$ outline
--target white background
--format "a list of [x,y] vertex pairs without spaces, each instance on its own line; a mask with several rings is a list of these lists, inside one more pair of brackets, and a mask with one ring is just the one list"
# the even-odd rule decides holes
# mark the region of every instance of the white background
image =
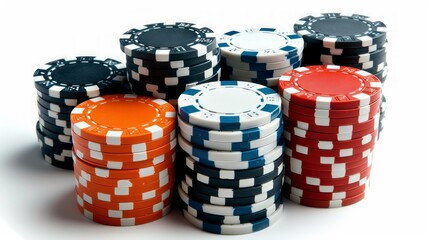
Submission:
[[[365,237],[428,239],[428,160],[428,81],[428,15],[416,1],[377,1],[373,0],[347,1],[280,1],[233,1],[229,0],[171,1],[160,0],[152,1],[15,1],[2,1],[0,8],[0,63],[1,69],[0,92],[0,233],[24,239],[153,239],[216,239],[361,239]],[[37,145],[35,126],[37,120],[36,91],[33,84],[32,75],[35,69],[46,62],[66,56],[87,55],[93,54],[107,56],[123,61],[125,55],[120,51],[118,39],[123,32],[147,23],[185,21],[209,27],[219,34],[231,30],[254,27],[273,27],[291,30],[295,21],[304,16],[322,12],[351,12],[364,14],[383,20],[388,26],[389,51],[388,55],[389,75],[384,89],[388,102],[388,116],[382,136],[376,147],[372,175],[371,195],[361,202],[352,206],[339,209],[313,209],[286,202],[283,216],[279,222],[264,231],[248,235],[228,237],[205,233],[187,223],[177,210],[161,220],[141,226],[120,228],[104,226],[87,221],[77,210],[73,191],[73,173],[49,166],[43,161]]]

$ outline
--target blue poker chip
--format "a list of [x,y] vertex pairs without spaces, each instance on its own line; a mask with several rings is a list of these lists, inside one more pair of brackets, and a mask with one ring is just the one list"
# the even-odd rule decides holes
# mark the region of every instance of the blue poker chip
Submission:
[[265,137],[258,139],[250,141],[242,142],[222,142],[210,140],[204,140],[197,136],[193,136],[183,131],[179,134],[187,141],[193,144],[194,146],[206,148],[214,150],[227,151],[248,151],[248,150],[260,148],[274,142],[278,142],[282,136],[283,130],[283,123],[277,130],[271,134]]
[[[235,162],[246,161],[256,159],[263,156],[267,154],[276,148],[280,143],[276,141],[270,143],[264,146],[257,148],[248,150],[240,151],[225,151],[213,150],[201,147],[194,146],[186,140],[179,133],[178,138],[179,144],[183,150],[191,156],[195,158],[206,159],[210,161],[224,161]],[[283,140],[280,141],[283,142]]]
[[35,71],[33,77],[36,89],[44,94],[54,98],[72,98],[76,99],[96,97],[106,92],[110,92],[114,89],[120,87],[126,78],[126,70],[125,65],[113,59],[107,58],[102,58],[91,56],[82,56],[68,59],[60,59],[47,63]]
[[343,56],[327,55],[311,52],[307,49],[303,51],[307,59],[311,59],[311,61],[319,61],[323,64],[328,65],[333,65],[350,66],[358,68],[365,69],[371,68],[377,65],[382,62],[386,62],[387,54],[386,49],[385,47],[372,53],[368,54],[359,55],[351,56]]
[[177,22],[173,24],[163,23],[157,23],[144,25],[143,28],[134,28],[124,33],[120,38],[120,42],[121,50],[128,56],[160,62],[166,62],[187,59],[197,58],[205,55],[216,48],[216,40],[214,32],[210,29],[206,27],[200,27],[192,23]]
[[248,169],[240,170],[234,170],[220,169],[206,166],[194,160],[189,156],[185,161],[186,167],[198,173],[203,173],[203,174],[213,178],[234,180],[245,179],[261,176],[273,171],[279,167],[283,163],[283,159],[279,158],[272,162],[257,168]]
[[282,156],[285,147],[283,142],[269,153],[261,157],[245,161],[233,162],[227,160],[223,161],[213,161],[205,159],[188,156],[190,158],[202,164],[210,167],[222,169],[237,170],[249,169],[258,168],[275,161]]
[[234,216],[245,215],[257,212],[270,206],[274,204],[278,199],[282,197],[281,195],[281,191],[278,191],[275,195],[270,197],[265,200],[252,204],[248,205],[234,206],[225,206],[217,205],[202,203],[192,199],[190,199],[188,195],[183,191],[181,187],[177,187],[178,193],[181,200],[186,204],[197,210],[207,213],[219,215],[230,216]]
[[282,198],[279,198],[274,204],[268,207],[257,212],[245,215],[235,216],[226,216],[206,213],[198,210],[182,202],[181,203],[181,207],[191,215],[196,218],[208,222],[218,224],[226,224],[230,225],[235,224],[240,224],[247,223],[259,220],[268,217],[274,213],[283,203]]
[[221,55],[226,58],[236,61],[252,63],[266,63],[283,61],[286,56],[295,56],[301,54],[304,47],[304,41],[299,35],[281,30],[272,28],[260,28],[256,29],[248,29],[240,31],[233,30],[223,34],[218,40],[218,45],[221,50]]
[[51,110],[46,108],[39,103],[37,103],[38,109],[39,112],[52,118],[66,121],[70,121],[70,114],[65,113],[61,113],[54,111]]
[[42,131],[39,124],[37,124],[36,127],[36,131],[38,139],[41,141],[43,146],[48,146],[52,148],[61,149],[72,149],[73,144],[72,143],[68,143],[62,142],[56,139],[52,138],[51,138],[48,136],[43,132]]
[[52,132],[59,134],[70,135],[71,137],[71,128],[64,127],[58,126],[55,125],[43,120],[40,116],[39,118],[39,122],[40,126],[46,129],[47,129]]
[[74,168],[74,166],[73,161],[71,157],[67,157],[56,154],[48,151],[44,148],[41,148],[41,151],[43,159],[47,162],[53,166],[69,170],[73,170]]
[[198,181],[185,174],[184,179],[187,184],[195,190],[210,196],[226,198],[240,198],[253,196],[267,192],[273,189],[281,188],[283,183],[283,179],[284,169],[281,174],[275,178],[261,185],[245,188],[241,188],[237,189],[233,188],[223,188],[213,187]]
[[73,107],[78,105],[80,103],[87,100],[88,98],[77,99],[67,98],[58,98],[52,97],[39,91],[37,91],[37,93],[38,97],[46,101],[47,102],[56,104],[61,105]]
[[328,48],[316,46],[313,46],[311,42],[305,42],[305,49],[309,52],[331,55],[336,56],[354,56],[362,54],[366,54],[371,53],[380,49],[387,45],[387,40],[386,38],[386,42],[378,43],[376,43],[372,45],[364,47],[350,48]]
[[44,121],[59,127],[70,128],[71,128],[71,123],[70,121],[62,120],[50,117],[51,116],[46,115],[43,113],[39,111],[39,118],[43,119]]
[[230,180],[214,178],[206,175],[202,173],[193,171],[186,167],[184,173],[193,179],[205,184],[213,187],[240,188],[255,187],[253,186],[261,185],[273,179],[282,174],[285,166],[281,165],[272,171],[261,176],[250,178],[234,180]]
[[195,190],[188,185],[182,180],[179,185],[182,189],[189,197],[191,199],[204,203],[223,206],[231,206],[250,205],[259,202],[263,201],[273,196],[281,190],[281,188],[274,188],[266,192],[252,196],[239,198],[226,198],[210,196]]
[[283,214],[283,206],[284,205],[280,204],[279,208],[272,214],[268,217],[251,222],[240,224],[221,224],[203,221],[193,216],[182,208],[182,212],[185,218],[189,222],[196,227],[208,232],[219,234],[231,235],[246,234],[256,232],[264,229],[272,225],[280,219]]
[[303,37],[306,42],[310,43],[314,46],[329,48],[357,48],[370,46],[376,44],[383,44],[386,40],[386,33],[387,29],[385,24],[380,21],[375,21],[369,17],[357,14],[325,13],[320,15],[308,16],[299,19],[294,25],[294,32]]
[[281,103],[280,96],[273,90],[265,86],[253,83],[237,81],[222,81],[198,85],[187,90],[181,94],[178,100],[178,111],[181,118],[186,122],[194,125],[211,129],[227,131],[234,130],[243,130],[262,126],[269,123],[278,116],[281,110]]
[[180,131],[201,139],[211,141],[236,143],[241,142],[247,142],[255,140],[266,137],[274,132],[283,124],[282,119],[282,114],[280,113],[269,123],[259,127],[242,130],[230,131],[219,131],[200,127],[189,124],[183,120],[178,115],[178,124]]

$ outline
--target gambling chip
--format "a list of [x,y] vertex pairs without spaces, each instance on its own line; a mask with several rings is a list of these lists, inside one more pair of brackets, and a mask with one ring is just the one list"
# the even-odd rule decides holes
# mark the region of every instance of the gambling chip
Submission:
[[176,151],[176,112],[173,106],[164,100],[142,96],[118,94],[93,98],[79,104],[72,111],[70,116],[73,145],[71,156],[74,164],[75,188],[78,207],[85,217],[93,221],[103,224],[117,226],[126,226],[144,224],[164,217],[170,210],[175,177],[174,166]]
[[387,27],[383,22],[375,20],[369,17],[358,14],[324,13],[325,14],[304,17],[298,20],[294,25],[294,29],[295,33],[303,37],[305,44],[302,61],[302,66],[323,64],[328,65],[332,64],[353,67],[365,70],[377,76],[383,84],[387,77]]
[[137,28],[131,29],[123,34],[120,39],[121,50],[126,54],[126,63],[128,79],[131,90],[136,94],[150,96],[163,99],[176,106],[180,94],[187,89],[199,84],[216,81],[220,80],[221,73],[220,64],[220,52],[218,48],[214,32],[210,29],[206,27],[200,27],[191,23],[178,22],[173,24],[165,23],[157,23],[144,25],[142,28]]
[[284,73],[300,66],[301,62],[304,45],[304,41],[299,35],[272,28],[259,28],[257,29],[249,29],[238,31],[234,30],[223,34],[218,41],[218,45],[220,49],[222,57],[222,73],[223,79],[229,79],[256,83],[275,88],[277,86],[279,77]]
[[73,165],[71,152],[72,148],[70,114],[75,106],[88,99],[106,94],[124,92],[123,85],[126,79],[126,70],[123,64],[113,59],[90,56],[80,56],[74,58],[60,59],[47,63],[36,70],[33,76],[35,86],[37,90],[37,99],[39,114],[39,120],[36,125],[36,130],[43,157],[46,161],[55,166],[67,169],[73,169]]
[[376,76],[363,70],[345,66],[329,65],[315,65],[298,68],[283,74],[279,81],[279,91],[283,105],[284,135],[286,142],[286,149],[284,157],[285,173],[285,184],[283,188],[283,194],[292,201],[302,205],[320,208],[329,208],[347,206],[360,201],[365,197],[371,169],[372,155],[379,132],[379,123],[380,115],[383,111],[380,107],[383,103],[381,91],[382,84]]
[[205,231],[220,234],[240,234],[249,233],[261,230],[276,222],[282,212],[282,200],[281,191],[284,179],[285,168],[283,163],[284,143],[282,139],[283,129],[283,122],[281,112],[281,99],[275,91],[263,85],[248,82],[232,81],[221,81],[197,85],[185,91],[179,96],[178,105],[178,123],[179,129],[178,142],[185,155],[185,160],[178,163],[178,175],[179,181],[178,192],[184,217],[193,225]]

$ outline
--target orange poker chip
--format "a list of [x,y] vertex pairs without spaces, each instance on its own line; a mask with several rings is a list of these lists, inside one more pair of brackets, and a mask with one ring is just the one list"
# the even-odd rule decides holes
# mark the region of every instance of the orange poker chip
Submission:
[[148,198],[144,200],[138,201],[111,202],[100,200],[95,195],[95,197],[83,192],[81,188],[75,187],[76,194],[80,196],[83,200],[93,205],[96,205],[103,208],[115,210],[131,210],[135,209],[146,208],[152,206],[173,196],[172,192],[169,188],[164,192],[158,195],[154,195],[152,198]]
[[171,142],[158,148],[147,151],[142,152],[128,153],[130,154],[122,153],[108,153],[91,150],[75,142],[73,146],[75,154],[82,159],[87,159],[95,161],[110,161],[108,160],[119,162],[138,162],[147,160],[152,159],[158,157],[175,148],[177,144],[177,140],[175,137]]
[[75,166],[80,169],[85,171],[90,174],[104,178],[117,179],[140,178],[144,178],[146,177],[153,178],[155,174],[156,174],[169,167],[173,165],[174,160],[168,161],[164,161],[159,164],[150,166],[148,167],[133,169],[124,170],[120,170],[101,168],[88,163],[78,157],[72,152],[72,157],[74,161]]
[[164,154],[148,160],[137,162],[121,162],[109,160],[110,161],[105,161],[86,159],[82,159],[80,160],[87,163],[90,165],[96,166],[100,168],[104,168],[116,170],[126,170],[144,168],[156,165],[161,163],[165,161],[174,161],[176,156],[176,148],[175,148]]
[[90,211],[95,214],[112,218],[136,218],[155,213],[170,205],[171,199],[172,198],[168,198],[153,205],[148,207],[144,208],[129,210],[116,210],[103,208],[89,203],[84,201],[78,194],[77,197],[77,201],[78,205],[85,209]]
[[132,144],[112,145],[107,144],[103,143],[94,142],[83,138],[77,135],[72,131],[73,142],[89,149],[101,152],[110,153],[132,153],[148,151],[152,149],[158,148],[170,143],[176,136],[176,131],[174,130],[168,134],[158,139],[152,141],[144,142],[137,142]]
[[[85,183],[76,179],[75,186],[83,191],[82,192],[95,198],[101,201],[110,202],[127,202],[142,201],[153,198],[155,196],[160,195],[167,190],[173,191],[174,186],[174,177],[169,176],[165,178],[161,181],[150,184],[144,187],[134,188],[115,188],[98,185],[88,182]],[[82,183],[87,185],[85,187]]]
[[167,207],[158,212],[140,217],[134,218],[112,218],[96,214],[77,205],[80,212],[87,218],[95,222],[107,225],[116,226],[131,226],[143,224],[155,221],[163,217],[169,213],[171,209],[170,206]]
[[[171,166],[157,173],[153,174],[153,177],[140,178],[134,179],[112,179],[114,180],[108,179],[98,178],[95,176],[86,174],[84,171],[74,171],[74,175],[85,187],[87,182],[91,183],[97,186],[99,185],[107,188],[129,189],[134,189],[136,190],[140,188],[145,188],[151,186],[155,183],[160,183],[165,180],[165,178],[169,177],[174,177],[174,168],[175,167]],[[114,185],[115,182],[118,185]]]
[[166,101],[149,97],[124,94],[118,94],[116,95],[107,95],[90,99],[76,106],[70,115],[72,126],[74,133],[82,138],[92,141],[109,145],[114,145],[133,144],[139,142],[144,142],[153,141],[167,135],[175,129],[176,125],[176,111],[174,107]]

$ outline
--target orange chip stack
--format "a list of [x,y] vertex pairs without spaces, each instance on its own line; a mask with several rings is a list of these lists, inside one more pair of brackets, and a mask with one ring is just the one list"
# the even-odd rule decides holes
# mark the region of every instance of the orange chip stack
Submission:
[[71,114],[74,170],[78,208],[85,216],[93,221],[107,225],[122,226],[138,225],[154,221],[161,218],[169,212],[174,184],[174,163],[176,152],[176,112],[173,106],[164,100],[141,96],[118,94],[120,95],[109,95],[88,100],[75,107]]

